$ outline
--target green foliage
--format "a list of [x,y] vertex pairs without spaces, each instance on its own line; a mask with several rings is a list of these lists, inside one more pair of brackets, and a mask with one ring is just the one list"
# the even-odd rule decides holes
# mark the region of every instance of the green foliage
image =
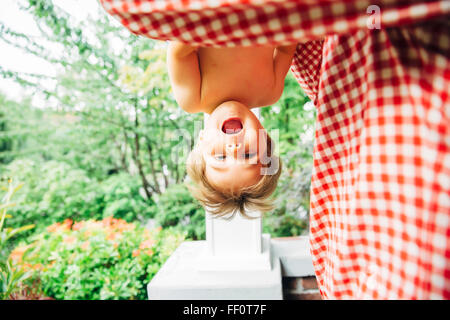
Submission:
[[[309,147],[309,142],[313,141],[315,118],[315,109],[306,107],[309,99],[299,87],[297,81],[290,72],[285,79],[285,85],[283,93],[278,102],[271,107],[263,108],[261,110],[262,123],[269,134],[274,130],[278,130],[279,136],[279,145],[276,146],[287,170],[295,170],[307,163],[312,163],[312,153]],[[297,157],[288,156],[294,151]]]
[[309,201],[310,193],[309,193],[313,160],[312,156],[314,135],[315,109],[311,107],[306,108],[309,99],[299,88],[298,83],[290,72],[285,80],[285,87],[282,97],[273,107],[261,109],[262,123],[270,135],[273,130],[278,130],[279,141],[276,147],[283,163],[283,171],[273,196],[276,209],[266,214],[263,220],[263,230],[275,237],[302,235],[308,232]]
[[124,173],[120,173],[109,177],[109,178],[101,182],[99,190],[102,195],[102,199],[104,206],[102,216],[103,218],[111,216],[130,222],[138,220],[143,221],[148,218],[153,217],[155,213],[155,205],[152,198],[148,202],[141,196],[139,192],[141,185],[138,178]]
[[12,140],[4,134],[8,129],[7,124],[7,120],[5,116],[4,112],[0,111],[0,155],[1,153],[0,159],[0,163],[4,163],[7,162],[7,157],[6,160],[3,154],[6,152],[11,151],[12,147]]
[[29,278],[30,274],[20,267],[16,266],[11,259],[7,259],[8,255],[7,241],[15,235],[35,227],[32,225],[28,225],[15,228],[5,228],[5,220],[12,217],[8,213],[8,209],[14,206],[15,204],[11,202],[12,197],[23,185],[13,185],[12,180],[8,180],[8,187],[1,187],[6,191],[1,200],[0,205],[0,298],[1,300],[9,298],[14,293],[19,290],[21,283],[28,278]]
[[279,209],[272,213],[264,216],[263,221],[263,232],[268,233],[273,237],[277,237],[296,236],[304,234],[307,229],[307,223],[305,219],[300,219],[298,216],[286,211],[282,209]]
[[17,180],[25,182],[25,188],[17,195],[22,205],[14,209],[15,213],[13,218],[9,222],[13,225],[20,225],[24,221],[35,223],[39,232],[48,225],[56,221],[61,221],[70,217],[74,219],[93,218],[100,218],[103,204],[91,179],[87,177],[83,170],[70,168],[68,165],[54,161],[43,162],[30,160],[19,160],[14,161],[6,167],[5,174],[16,178]]
[[[45,121],[43,113],[39,109],[30,107],[30,99],[25,99],[20,102],[12,101],[6,98],[0,92],[0,164],[6,164],[18,157],[24,156],[31,157],[36,149],[36,145],[42,145],[45,140],[49,138],[49,134],[54,129],[51,123]],[[46,156],[45,150],[42,155]]]
[[180,232],[169,229],[165,230],[157,229],[149,230],[119,219],[106,218],[100,221],[89,220],[76,223],[72,225],[72,221],[68,220],[61,224],[55,224],[51,226],[44,232],[33,237],[30,245],[17,247],[11,255],[16,261],[33,271],[33,276],[40,279],[43,284],[43,290],[46,295],[58,299],[70,300],[75,299],[101,300],[115,299],[147,299],[146,285],[173,251],[184,240],[184,235]]
[[[18,159],[9,164],[5,169],[5,174],[25,183],[24,187],[17,195],[21,206],[11,209],[14,213],[13,217],[9,219],[8,224],[14,226],[32,222],[37,226],[35,232],[40,232],[47,226],[55,222],[60,222],[69,218],[75,220],[99,219],[110,216],[128,221],[145,220],[154,214],[151,201],[146,201],[139,193],[140,184],[138,178],[125,174],[115,175],[101,182],[88,177],[82,169],[75,169],[66,164],[52,160],[44,162],[26,159],[22,160]],[[22,238],[32,233],[28,232]]]
[[[34,19],[41,32],[40,37],[31,37],[9,29],[0,23],[0,39],[58,67],[59,73],[51,80],[57,83],[56,87],[48,93],[52,96],[39,108],[45,108],[46,118],[38,122],[52,125],[52,129],[39,139],[27,144],[28,148],[11,151],[9,144],[17,139],[9,129],[7,144],[3,148],[8,155],[30,153],[49,159],[66,162],[73,167],[85,170],[88,176],[103,180],[113,173],[122,172],[129,173],[136,168],[139,179],[147,200],[173,183],[180,183],[185,176],[184,161],[187,154],[172,154],[178,130],[193,135],[193,119],[201,119],[201,115],[188,115],[178,108],[171,94],[165,64],[165,44],[143,37],[139,38],[124,31],[120,24],[100,9],[96,18],[88,17],[82,21],[77,21],[49,0],[24,0],[20,2],[23,11],[27,11]],[[29,75],[16,73],[9,77],[0,67],[0,73],[32,89],[38,94],[44,91],[42,81],[29,81]],[[65,48],[56,52],[49,53],[41,41],[51,47]],[[30,121],[24,123],[20,130],[30,129]],[[26,140],[30,140],[30,135],[26,135]]]
[[263,230],[274,236],[280,237],[285,236],[295,236],[305,234],[309,231],[308,226],[310,191],[310,186],[312,170],[312,159],[313,141],[297,142],[297,147],[284,155],[283,161],[296,164],[294,169],[288,166],[282,171],[277,188],[273,195],[276,209],[272,212],[266,215],[263,221]]
[[5,300],[15,293],[20,290],[22,283],[23,282],[30,278],[31,274],[30,272],[27,272],[23,269],[14,265],[12,260],[8,259],[8,260],[0,265],[0,300]]
[[184,184],[177,184],[170,187],[160,196],[157,202],[157,212],[155,216],[156,221],[164,228],[174,226],[187,232],[187,237],[194,240],[205,239],[205,215],[204,210],[201,206],[192,196]]

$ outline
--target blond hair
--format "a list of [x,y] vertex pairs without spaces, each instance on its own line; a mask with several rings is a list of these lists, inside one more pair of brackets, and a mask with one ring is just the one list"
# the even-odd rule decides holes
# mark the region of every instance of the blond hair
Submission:
[[214,187],[208,180],[205,173],[206,162],[197,146],[195,146],[188,156],[187,163],[187,174],[194,183],[187,185],[191,193],[212,215],[222,217],[231,214],[230,218],[237,212],[247,218],[251,218],[246,214],[246,210],[257,211],[263,213],[273,209],[272,201],[269,198],[276,188],[282,167],[281,160],[278,156],[272,154],[272,140],[268,136],[267,143],[267,148],[270,159],[268,167],[275,165],[275,174],[264,174],[256,184],[237,190],[221,191]]

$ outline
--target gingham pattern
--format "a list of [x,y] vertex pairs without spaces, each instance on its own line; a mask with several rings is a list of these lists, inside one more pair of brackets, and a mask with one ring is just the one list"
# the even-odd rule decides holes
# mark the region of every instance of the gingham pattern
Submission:
[[[450,299],[450,78],[449,1],[325,1],[209,0],[149,1],[101,0],[104,7],[134,33],[161,40],[173,39],[208,46],[224,46],[299,43],[291,69],[302,87],[314,102],[318,110],[311,191],[310,240],[314,266],[322,296],[329,299]],[[374,4],[381,8],[381,30],[370,30],[366,27],[368,6]]]

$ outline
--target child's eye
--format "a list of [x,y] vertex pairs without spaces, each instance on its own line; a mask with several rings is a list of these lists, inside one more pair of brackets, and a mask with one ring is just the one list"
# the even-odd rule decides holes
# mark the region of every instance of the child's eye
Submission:
[[224,155],[216,155],[213,157],[217,160],[222,161],[226,159],[226,156]]
[[245,155],[245,159],[249,159],[254,157],[255,155],[256,157],[256,153],[246,153]]

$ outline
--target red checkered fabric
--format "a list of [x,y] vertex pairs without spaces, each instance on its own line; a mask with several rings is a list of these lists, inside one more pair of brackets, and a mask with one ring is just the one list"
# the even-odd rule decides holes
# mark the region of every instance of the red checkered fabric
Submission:
[[175,40],[207,46],[225,46],[298,43],[291,70],[317,108],[317,117],[313,172],[311,186],[310,241],[314,267],[322,296],[328,299],[450,299],[450,46],[449,25],[450,1],[342,0],[182,0],[174,1],[100,0],[105,9],[133,33],[161,40]]

